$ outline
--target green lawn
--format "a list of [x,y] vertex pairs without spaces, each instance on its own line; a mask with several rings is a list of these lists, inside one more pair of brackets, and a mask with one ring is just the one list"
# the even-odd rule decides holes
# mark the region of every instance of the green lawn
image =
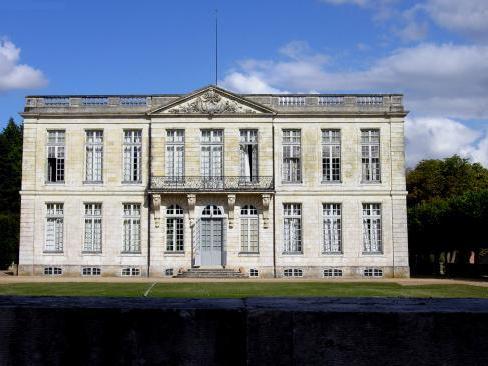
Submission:
[[[484,287],[465,285],[431,285],[403,286],[393,283],[368,283],[340,282],[336,283],[312,282],[281,282],[277,283],[255,282],[221,282],[219,283],[157,283],[151,290],[148,297],[173,298],[238,298],[264,296],[293,296],[300,297],[307,296],[354,297],[358,296],[371,297],[405,297],[468,298],[488,298],[488,288]],[[124,297],[142,297],[152,284],[148,283],[15,283],[15,284],[0,284],[0,295],[67,296],[101,296]]]

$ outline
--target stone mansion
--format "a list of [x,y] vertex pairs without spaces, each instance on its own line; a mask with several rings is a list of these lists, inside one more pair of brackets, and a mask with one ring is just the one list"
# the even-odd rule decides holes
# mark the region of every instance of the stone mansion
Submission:
[[409,277],[404,154],[404,109],[401,95],[235,94],[215,86],[209,86],[185,95],[28,96],[23,114],[24,128],[19,275],[104,276],[172,276],[201,271],[221,269],[224,275],[229,271],[251,277]]

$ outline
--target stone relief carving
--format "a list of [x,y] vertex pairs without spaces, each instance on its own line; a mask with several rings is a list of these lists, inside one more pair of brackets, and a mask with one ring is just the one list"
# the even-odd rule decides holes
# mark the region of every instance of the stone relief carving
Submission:
[[248,107],[223,97],[211,89],[190,101],[169,110],[169,113],[182,114],[186,113],[209,114],[241,113],[256,113],[256,111]]

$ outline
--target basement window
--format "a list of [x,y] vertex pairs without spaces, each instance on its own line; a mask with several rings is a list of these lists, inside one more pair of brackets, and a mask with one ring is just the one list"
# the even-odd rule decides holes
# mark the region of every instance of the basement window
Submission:
[[333,268],[335,269],[330,268],[328,269],[324,269],[323,274],[324,277],[342,277],[343,273],[344,272],[340,269],[339,269]]
[[98,267],[83,267],[82,270],[82,276],[100,276],[101,274],[101,269]]
[[132,267],[122,268],[122,276],[140,276],[140,269],[138,268]]
[[296,269],[285,269],[284,272],[284,276],[287,277],[303,277],[303,271],[302,269],[298,269],[294,268]]
[[165,276],[173,276],[174,274],[174,272],[173,268],[167,268],[169,269],[165,269]]
[[367,277],[383,277],[383,270],[378,268],[368,268],[364,270],[364,276]]
[[62,275],[62,269],[58,267],[45,267],[44,270],[44,275]]
[[259,270],[255,269],[250,269],[249,272],[249,276],[252,277],[259,277]]

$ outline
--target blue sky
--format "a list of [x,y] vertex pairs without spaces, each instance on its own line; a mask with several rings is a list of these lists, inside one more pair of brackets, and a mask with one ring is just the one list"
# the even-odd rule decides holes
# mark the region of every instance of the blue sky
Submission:
[[0,127],[12,116],[19,122],[25,94],[116,94],[185,93],[213,82],[214,8],[219,10],[219,85],[237,92],[405,92],[405,103],[411,112],[406,122],[407,158],[409,166],[424,158],[440,158],[457,153],[488,166],[488,20],[488,0],[429,0],[421,1],[379,0],[225,1],[221,0],[166,2],[153,0],[115,1],[8,0],[0,2]]

